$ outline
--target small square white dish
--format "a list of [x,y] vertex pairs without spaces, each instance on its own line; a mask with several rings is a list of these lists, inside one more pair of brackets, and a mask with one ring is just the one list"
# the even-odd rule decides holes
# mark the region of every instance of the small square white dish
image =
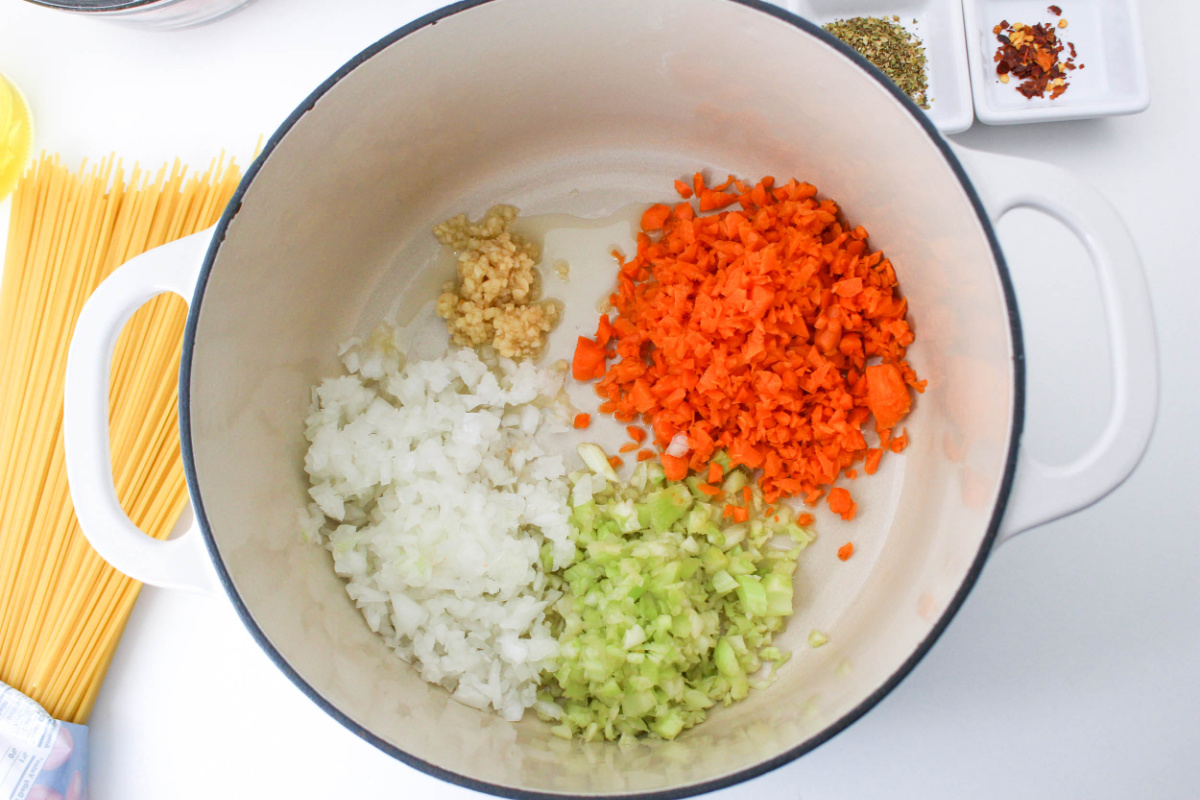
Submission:
[[777,0],[779,5],[821,26],[836,20],[862,16],[888,18],[899,17],[899,23],[920,39],[926,53],[929,106],[926,115],[943,134],[959,133],[968,129],[974,120],[969,79],[961,0]]
[[[976,116],[984,123],[998,125],[1057,120],[1068,120],[1137,113],[1149,107],[1150,91],[1137,0],[962,0],[970,65],[970,76]],[[1055,30],[1061,42],[1075,44],[1077,69],[1071,71],[1066,90],[1059,98],[1026,98],[1017,91],[1017,79],[1002,84],[996,72],[994,57],[1000,44],[992,30],[1002,21],[1027,24],[1056,23],[1061,19],[1067,20],[1067,27]],[[1052,3],[1061,9],[1061,18],[1048,9]]]

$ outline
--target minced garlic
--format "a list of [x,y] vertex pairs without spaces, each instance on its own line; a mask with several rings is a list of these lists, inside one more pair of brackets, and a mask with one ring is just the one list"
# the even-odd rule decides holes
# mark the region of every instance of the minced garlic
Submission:
[[437,302],[437,314],[445,320],[454,344],[475,347],[491,345],[501,357],[522,358],[538,355],[545,342],[546,335],[558,320],[561,312],[559,305],[552,301],[536,302],[539,284],[535,266],[541,255],[537,245],[512,232],[510,228],[519,211],[513,206],[494,206],[478,223],[471,223],[464,213],[445,221],[434,228],[435,237],[458,254],[458,283],[447,283]]

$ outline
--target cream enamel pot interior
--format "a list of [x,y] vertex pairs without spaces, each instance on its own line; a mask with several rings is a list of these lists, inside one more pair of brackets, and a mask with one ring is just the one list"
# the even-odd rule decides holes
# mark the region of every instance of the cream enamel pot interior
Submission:
[[[151,584],[207,590],[220,582],[265,651],[304,693],[357,734],[399,759],[453,782],[505,796],[685,796],[745,780],[809,751],[860,717],[906,675],[950,621],[998,539],[1083,507],[1104,495],[1130,474],[1146,445],[1158,406],[1153,321],[1136,251],[1114,209],[1073,177],[1048,166],[951,149],[916,108],[862,60],[814,26],[772,6],[729,0],[493,0],[452,6],[389,35],[327,80],[275,133],[215,229],[149,253],[117,271],[91,298],[77,328],[68,365],[65,430],[71,490],[84,531],[100,553],[120,570]],[[781,642],[795,653],[775,684],[672,741],[624,746],[558,741],[532,713],[517,725],[458,704],[421,680],[368,630],[322,549],[301,541],[295,519],[305,497],[303,421],[313,382],[337,373],[336,343],[370,328],[393,305],[402,318],[433,297],[443,279],[430,227],[448,215],[509,201],[531,216],[556,212],[597,219],[629,205],[669,200],[672,181],[701,167],[717,175],[800,177],[835,199],[895,263],[917,335],[910,361],[930,384],[907,423],[912,445],[855,489],[861,513],[849,524],[820,513],[818,542],[801,561],[795,615]],[[1019,449],[1023,407],[1023,346],[1015,301],[991,222],[1016,205],[1041,208],[1074,229],[1092,257],[1105,304],[1114,379],[1111,418],[1092,449],[1072,465],[1047,468]],[[108,476],[106,372],[117,331],[139,303],[168,290],[191,301],[180,382],[181,434],[196,528],[167,543],[144,537],[121,513]],[[601,252],[593,262],[573,263],[570,282],[546,282],[574,310],[554,334],[551,356],[567,352],[584,325],[594,329],[596,290],[611,281],[612,262]],[[831,644],[814,650],[803,643],[812,627],[828,632]],[[847,539],[859,548],[846,565],[831,555]]]

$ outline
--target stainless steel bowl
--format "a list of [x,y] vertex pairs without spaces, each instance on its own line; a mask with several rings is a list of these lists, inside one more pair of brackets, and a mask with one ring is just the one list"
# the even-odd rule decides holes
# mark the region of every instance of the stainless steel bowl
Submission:
[[38,5],[77,14],[89,15],[99,19],[118,22],[142,28],[167,30],[188,27],[212,21],[229,14],[249,4],[253,0],[26,0]]

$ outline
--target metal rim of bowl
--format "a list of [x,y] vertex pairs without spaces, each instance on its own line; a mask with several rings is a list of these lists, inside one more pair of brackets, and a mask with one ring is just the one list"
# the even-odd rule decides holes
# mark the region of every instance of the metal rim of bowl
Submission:
[[87,13],[98,13],[131,10],[142,7],[162,4],[172,0],[25,0],[28,2],[45,7],[60,10]]
[[[700,783],[620,797],[630,800],[676,800],[727,788],[768,773],[819,747],[861,718],[905,679],[945,631],[976,583],[995,542],[1010,497],[1025,414],[1025,360],[1021,326],[1011,277],[992,223],[968,176],[941,134],[914,102],[877,68],[855,50],[810,21],[762,0],[725,0],[768,14],[820,39],[856,63],[896,97],[930,137],[952,169],[973,208],[992,251],[1008,313],[1013,351],[1014,401],[1009,446],[998,496],[989,525],[966,577],[930,632],[881,686],[825,730],[785,752],[733,773]],[[376,54],[414,32],[460,12],[485,4],[493,0],[462,0],[423,16],[379,39],[343,65],[310,94],[275,131],[245,175],[219,220],[202,267],[186,323],[180,369],[179,414],[183,466],[195,516],[220,580],[244,625],[271,660],[306,696],[351,732],[403,763],[449,783],[496,796],[529,800],[559,800],[577,795],[516,789],[467,777],[411,755],[358,724],[321,695],[296,672],[258,626],[234,586],[210,530],[196,474],[191,432],[190,381],[196,330],[207,281],[224,237],[259,169],[285,135],[334,85]],[[155,0],[141,0],[130,5],[141,5]]]

